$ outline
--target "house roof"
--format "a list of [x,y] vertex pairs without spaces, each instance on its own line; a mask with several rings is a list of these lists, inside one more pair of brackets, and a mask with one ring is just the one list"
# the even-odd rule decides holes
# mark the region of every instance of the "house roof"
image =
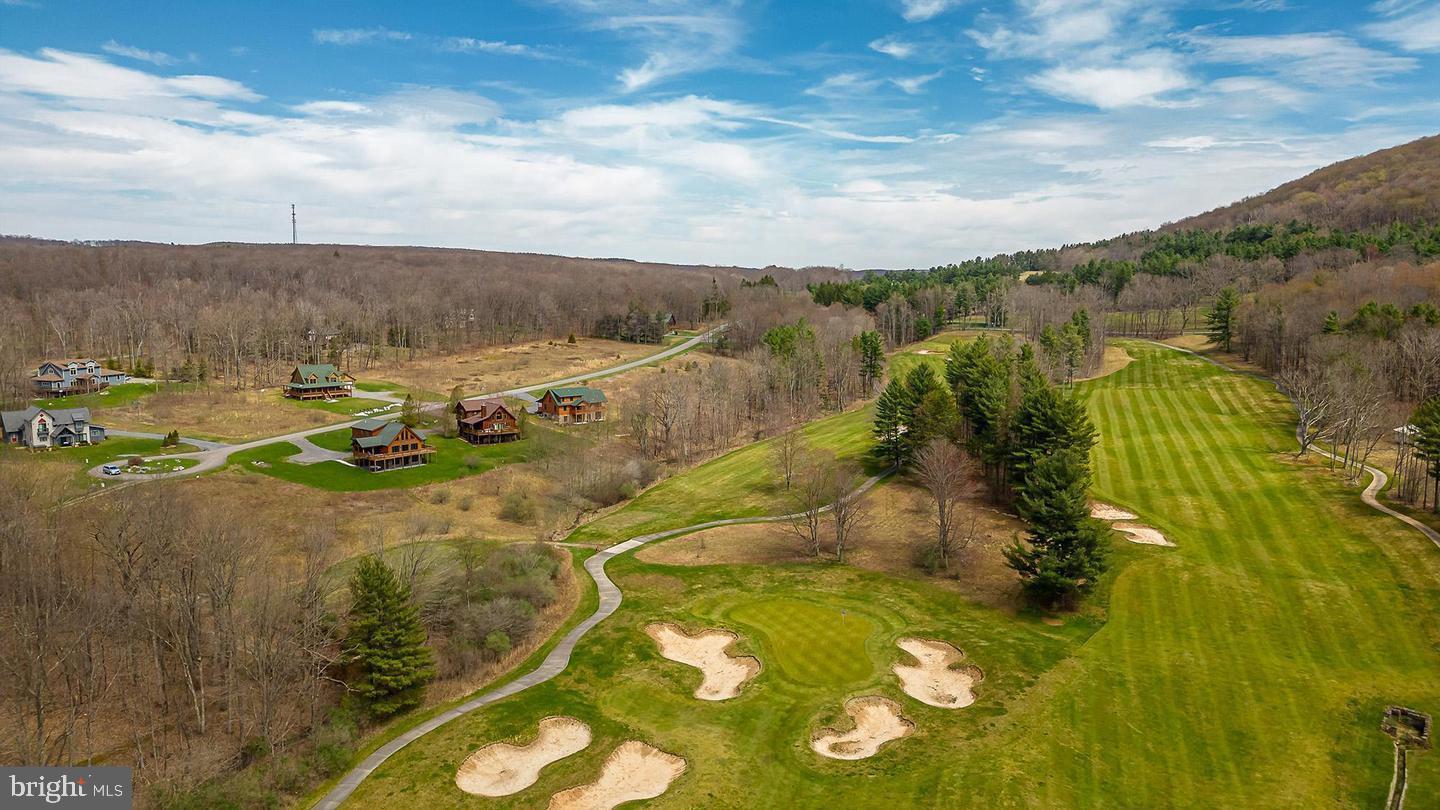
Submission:
[[403,423],[396,421],[387,422],[376,436],[357,437],[352,441],[360,447],[367,449],[386,446],[396,438],[406,427]]
[[338,373],[338,369],[332,364],[300,364],[296,366],[296,370],[300,373],[302,377],[307,377],[313,374],[320,377]]
[[45,382],[60,382],[64,380],[60,375],[52,374],[46,374],[44,375],[38,375],[34,377],[35,380]]
[[353,425],[353,428],[368,431],[373,431],[383,426],[393,420],[387,420],[371,417],[362,420]]
[[57,428],[90,421],[91,416],[88,408],[41,408],[32,406],[22,411],[10,411],[0,412],[0,421],[3,425],[4,432],[9,433],[17,431],[30,422],[39,414],[43,412],[49,415],[53,424]]
[[571,387],[560,387],[548,389],[545,393],[553,395],[556,399],[569,398],[579,398],[582,402],[591,403],[606,403],[606,397],[599,389],[581,386],[573,386]]
[[487,418],[492,415],[495,410],[502,409],[509,412],[500,398],[490,397],[488,398],[472,398],[460,400],[458,404],[468,415],[467,419],[476,417]]
[[57,359],[48,359],[42,360],[41,365],[52,364],[59,366],[67,366],[72,363],[83,366],[89,363],[95,363],[98,367],[99,363],[91,358],[61,358]]

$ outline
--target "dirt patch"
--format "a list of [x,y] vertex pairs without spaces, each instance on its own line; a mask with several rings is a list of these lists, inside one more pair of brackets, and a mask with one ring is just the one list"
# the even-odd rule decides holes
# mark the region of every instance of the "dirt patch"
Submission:
[[675,624],[657,623],[646,626],[646,633],[656,641],[661,653],[665,658],[697,668],[703,673],[702,683],[694,692],[695,697],[702,700],[717,701],[737,697],[743,684],[758,675],[760,668],[759,660],[752,656],[732,657],[726,650],[739,639],[734,633],[722,630],[705,630],[691,637]]
[[1103,354],[1101,367],[1092,375],[1076,379],[1077,382],[1102,378],[1122,369],[1129,365],[1134,359],[1124,348],[1117,346],[1106,346]]
[[1128,523],[1115,523],[1112,528],[1126,534],[1129,541],[1134,543],[1173,547],[1174,545],[1158,530],[1145,525]]
[[910,735],[914,730],[914,724],[904,716],[899,705],[890,699],[880,696],[863,696],[846,701],[845,710],[853,722],[853,728],[845,732],[825,727],[812,735],[811,748],[821,755],[834,759],[855,760],[868,758],[875,755],[883,745]]
[[607,758],[596,781],[564,790],[552,796],[549,806],[550,810],[608,810],[626,802],[655,798],[663,794],[672,782],[686,770],[687,763],[684,758],[662,751],[643,742],[631,740],[623,743]]
[[912,697],[931,706],[955,709],[971,705],[975,700],[974,685],[983,679],[983,673],[975,666],[956,667],[964,657],[964,653],[950,644],[941,641],[912,638],[901,638],[896,645],[916,660],[917,665],[897,664],[891,669],[901,680],[903,690]]
[[573,718],[552,716],[541,719],[537,738],[528,745],[518,746],[506,743],[494,743],[472,753],[458,769],[455,780],[457,787],[468,793],[490,797],[512,795],[534,784],[543,768],[552,763],[581,751],[591,743],[591,732],[586,724]]
[[1091,517],[1102,520],[1111,521],[1133,520],[1137,519],[1137,515],[1109,504],[1096,502],[1091,505]]

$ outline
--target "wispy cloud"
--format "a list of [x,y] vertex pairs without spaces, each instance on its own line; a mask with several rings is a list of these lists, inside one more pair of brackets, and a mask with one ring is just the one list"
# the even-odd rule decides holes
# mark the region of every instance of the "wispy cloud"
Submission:
[[1208,61],[1259,67],[1313,85],[1321,86],[1367,84],[1387,76],[1413,70],[1419,65],[1415,59],[1391,54],[1363,46],[1340,33],[1302,33],[1278,35],[1223,36],[1193,35],[1185,39],[1196,51],[1199,57]]
[[871,50],[900,59],[908,59],[916,53],[918,47],[914,44],[900,39],[893,35],[873,40],[867,45]]
[[365,29],[351,28],[349,29],[317,29],[312,32],[312,36],[315,42],[322,44],[344,46],[385,41],[408,41],[414,38],[409,32],[389,30],[384,28],[371,28]]
[[156,50],[147,50],[122,44],[112,39],[101,46],[102,50],[110,54],[146,62],[160,66],[166,66],[176,64],[178,60],[169,54]]
[[1163,95],[1192,87],[1192,80],[1164,52],[1140,55],[1114,65],[1080,66],[1057,66],[1032,77],[1029,82],[1036,88],[1062,99],[1090,105],[1103,109],[1112,109],[1143,105],[1152,106],[1163,103]]
[[942,76],[944,71],[936,71],[932,73],[915,76],[890,79],[892,83],[907,94],[917,94],[921,92],[926,84]]
[[922,22],[933,18],[960,4],[962,0],[901,0],[901,15],[908,22]]
[[1372,37],[1392,43],[1409,51],[1435,53],[1440,51],[1440,5],[1426,0],[1383,0],[1371,6],[1372,10],[1386,19],[1364,26],[1365,32]]
[[441,50],[462,53],[482,53],[542,59],[551,59],[552,55],[528,45],[502,41],[478,39],[469,37],[448,37],[439,41],[438,46]]

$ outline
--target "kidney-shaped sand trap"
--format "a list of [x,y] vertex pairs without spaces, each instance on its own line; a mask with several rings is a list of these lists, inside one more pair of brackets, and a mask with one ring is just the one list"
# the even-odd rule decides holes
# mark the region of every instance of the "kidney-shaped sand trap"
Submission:
[[506,796],[521,791],[534,783],[545,766],[583,750],[591,743],[591,731],[585,723],[570,717],[548,717],[540,720],[538,737],[528,745],[518,746],[505,743],[494,743],[472,753],[462,764],[456,774],[456,785],[465,792],[488,797]]
[[1133,520],[1137,519],[1137,515],[1109,504],[1096,502],[1091,505],[1091,517],[1103,520],[1111,521],[1126,520]]
[[855,724],[851,731],[840,732],[830,728],[821,729],[812,735],[811,746],[818,753],[827,757],[846,760],[858,760],[874,756],[884,744],[910,735],[914,729],[913,723],[904,717],[898,704],[883,696],[865,696],[851,699],[845,703],[845,710]]
[[946,642],[913,638],[901,638],[896,645],[917,660],[917,666],[898,663],[891,670],[900,678],[903,690],[912,697],[931,706],[956,709],[971,705],[975,699],[973,685],[983,679],[983,673],[975,666],[954,667],[964,658],[964,653]]
[[672,782],[685,771],[687,763],[684,758],[662,751],[641,741],[632,740],[623,743],[607,758],[596,781],[564,790],[552,796],[549,806],[550,810],[608,810],[626,802],[655,798],[663,794]]
[[737,696],[745,682],[755,677],[760,671],[759,660],[751,656],[732,657],[726,651],[737,639],[736,634],[722,630],[707,630],[693,636],[688,635],[680,628],[670,623],[655,623],[646,627],[646,631],[657,643],[661,653],[665,658],[697,668],[703,673],[702,684],[693,692],[696,698],[713,701],[725,700]]
[[1175,546],[1159,530],[1139,524],[1115,523],[1112,528],[1128,535],[1127,539],[1135,543],[1164,546]]

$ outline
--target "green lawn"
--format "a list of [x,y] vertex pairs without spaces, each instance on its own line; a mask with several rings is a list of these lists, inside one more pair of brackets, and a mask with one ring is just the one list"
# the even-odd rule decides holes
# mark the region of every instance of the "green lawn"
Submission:
[[[777,482],[770,441],[746,446],[658,484],[616,512],[579,528],[568,538],[571,542],[612,544],[640,534],[690,525],[718,518],[782,514],[794,506]],[[868,452],[872,443],[870,429],[873,407],[867,406],[810,423],[802,429],[813,445],[835,452],[842,460],[869,465]],[[866,472],[879,472],[870,464]]]
[[131,457],[193,452],[199,449],[186,443],[173,447],[162,447],[160,439],[121,437],[111,437],[97,444],[33,451],[23,448],[6,446],[3,452],[37,460],[67,462],[92,467],[106,462],[127,460]]
[[[454,770],[471,751],[494,740],[530,736],[543,716],[566,713],[590,723],[596,739],[585,751],[548,767],[534,786],[495,805],[540,807],[554,791],[591,780],[619,741],[638,738],[686,758],[690,767],[653,807],[739,806],[1188,807],[1380,807],[1390,780],[1391,745],[1378,729],[1381,709],[1392,702],[1440,715],[1440,553],[1414,531],[1361,505],[1354,490],[1293,458],[1290,407],[1270,386],[1175,352],[1131,342],[1132,365],[1083,386],[1103,438],[1096,452],[1096,497],[1130,508],[1169,535],[1177,548],[1140,547],[1114,540],[1113,569],[1086,611],[1058,627],[981,607],[927,584],[836,566],[666,567],[618,557],[609,569],[627,595],[619,611],[577,647],[571,669],[552,681],[467,716],[404,748],[362,785],[350,806],[460,807],[475,803],[453,786]],[[714,704],[693,700],[694,670],[662,659],[642,628],[653,620],[729,628],[742,634],[740,649],[759,655],[764,669],[737,699]],[[742,450],[666,482],[643,512],[609,528],[602,536],[693,522],[697,514],[744,514],[772,496],[742,483],[760,457]],[[930,708],[903,695],[888,668],[900,657],[893,641],[906,634],[956,643],[985,674],[975,705],[959,711]],[[812,729],[839,720],[842,701],[858,694],[883,694],[900,702],[917,732],[866,761],[823,760],[806,747]],[[1440,789],[1440,754],[1423,752],[1412,758],[1411,806],[1433,806]],[[847,415],[816,424],[863,445],[868,434]]]
[[[431,436],[426,442],[438,450],[429,464],[402,469],[373,473],[334,461],[305,465],[290,463],[286,459],[301,451],[289,442],[272,444],[233,454],[230,463],[244,470],[331,491],[365,491],[419,486],[482,473],[505,464],[528,460],[532,451],[531,443],[524,440],[497,445],[473,446],[458,439]],[[334,443],[338,430],[320,434],[327,446]]]
[[343,452],[351,451],[352,430],[347,427],[309,436],[309,441],[325,449]]
[[[68,408],[85,407],[94,410],[120,407],[131,403],[142,397],[155,393],[158,385],[150,383],[125,383],[111,386],[103,391],[75,396],[33,400],[34,405],[44,408]],[[181,384],[159,383],[160,389],[167,390],[185,388]]]

